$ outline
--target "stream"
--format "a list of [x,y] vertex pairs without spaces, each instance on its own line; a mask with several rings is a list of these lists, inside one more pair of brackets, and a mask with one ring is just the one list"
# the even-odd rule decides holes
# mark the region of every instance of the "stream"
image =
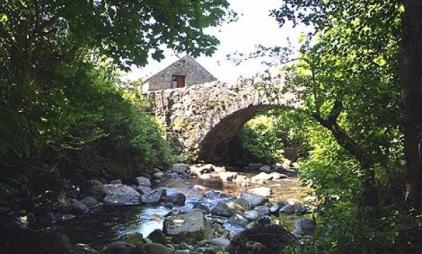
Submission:
[[[102,206],[99,211],[82,216],[75,220],[70,221],[64,224],[66,234],[75,242],[87,243],[95,247],[100,248],[109,242],[135,233],[139,233],[146,237],[153,231],[157,229],[163,229],[163,223],[166,215],[175,210],[180,211],[188,211],[192,210],[195,204],[200,204],[212,209],[219,201],[227,202],[236,199],[241,193],[248,192],[252,190],[272,190],[267,196],[269,200],[273,204],[283,200],[292,199],[302,202],[307,193],[305,188],[299,184],[298,177],[290,177],[258,183],[241,184],[232,182],[225,182],[221,184],[209,184],[200,178],[182,176],[178,176],[173,173],[172,177],[165,178],[157,183],[153,183],[153,189],[161,188],[166,189],[168,195],[175,193],[183,193],[186,197],[185,206],[172,207],[166,204],[126,206]],[[227,222],[227,218],[217,218],[229,233],[235,235],[245,229],[243,227],[233,224]],[[238,175],[249,179],[260,172],[238,172]],[[224,194],[212,195],[214,190]],[[213,219],[211,214],[207,214],[206,219]]]

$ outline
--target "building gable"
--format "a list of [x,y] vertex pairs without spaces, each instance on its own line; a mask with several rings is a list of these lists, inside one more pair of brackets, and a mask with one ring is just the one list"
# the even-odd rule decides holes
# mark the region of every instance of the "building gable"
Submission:
[[194,59],[190,55],[186,55],[186,56],[178,60],[156,74],[152,76],[144,82],[143,87],[143,91],[154,91],[158,90],[174,88],[178,88],[186,86],[190,86],[210,82],[218,80]]

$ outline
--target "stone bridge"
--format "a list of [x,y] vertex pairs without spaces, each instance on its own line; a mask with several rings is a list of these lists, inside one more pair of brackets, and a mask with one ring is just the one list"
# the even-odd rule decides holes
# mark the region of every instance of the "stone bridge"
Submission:
[[298,104],[293,95],[282,91],[283,83],[280,78],[278,82],[269,82],[262,78],[255,78],[237,82],[233,84],[214,82],[184,88],[163,90],[149,93],[152,99],[154,111],[159,120],[163,123],[184,156],[190,159],[208,162],[229,162],[231,158],[236,156],[236,136],[244,124],[260,112],[278,107],[296,108]]

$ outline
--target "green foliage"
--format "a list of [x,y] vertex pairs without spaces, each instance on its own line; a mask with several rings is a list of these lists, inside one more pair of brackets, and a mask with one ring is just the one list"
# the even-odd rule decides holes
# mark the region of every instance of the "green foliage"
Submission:
[[242,129],[241,136],[242,145],[248,154],[265,163],[273,163],[282,161],[285,157],[285,150],[289,149],[294,151],[298,154],[305,154],[307,149],[306,144],[307,144],[306,137],[303,126],[310,121],[306,115],[299,111],[287,109],[280,109],[278,110],[272,110],[247,122]]

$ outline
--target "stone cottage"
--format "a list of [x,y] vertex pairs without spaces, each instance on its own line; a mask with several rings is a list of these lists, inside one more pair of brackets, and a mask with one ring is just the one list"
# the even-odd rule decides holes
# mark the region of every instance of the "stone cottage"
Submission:
[[194,59],[190,56],[186,55],[159,72],[149,78],[143,83],[141,88],[143,92],[154,91],[166,89],[182,88],[188,86],[196,85],[214,81],[218,80]]

